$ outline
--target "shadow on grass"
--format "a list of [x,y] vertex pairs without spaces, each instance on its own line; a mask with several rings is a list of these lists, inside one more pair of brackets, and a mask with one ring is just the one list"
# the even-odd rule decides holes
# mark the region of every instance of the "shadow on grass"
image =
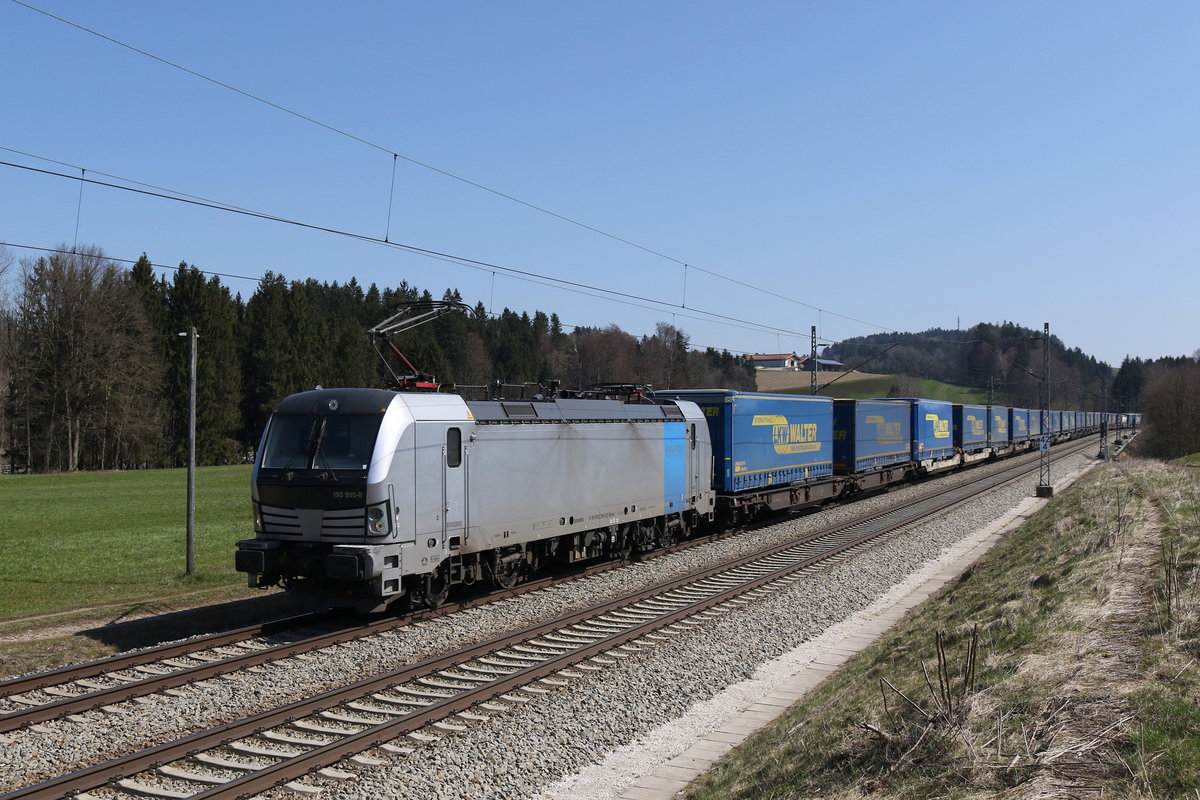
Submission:
[[305,610],[284,593],[274,593],[269,595],[174,611],[169,603],[158,601],[131,605],[118,616],[101,626],[80,631],[78,635],[123,650],[144,648],[165,642],[241,627],[301,613]]

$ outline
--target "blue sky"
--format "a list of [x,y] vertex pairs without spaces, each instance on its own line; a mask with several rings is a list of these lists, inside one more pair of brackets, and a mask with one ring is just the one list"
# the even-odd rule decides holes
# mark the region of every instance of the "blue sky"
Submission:
[[[0,240],[19,245],[96,244],[108,254],[255,278],[270,269],[289,278],[459,289],[470,303],[558,313],[566,325],[617,325],[637,335],[673,321],[697,344],[748,352],[807,351],[812,324],[823,342],[875,332],[1011,321],[1039,330],[1045,320],[1065,343],[1117,365],[1124,356],[1188,355],[1200,348],[1198,254],[1200,250],[1200,4],[1153,2],[605,2],[102,2],[29,0],[36,7],[359,137],[365,145],[6,0],[0,0],[5,65],[0,81],[0,161],[72,174],[106,173],[273,215],[644,298],[633,304],[518,279],[504,269],[472,268],[374,243],[95,186],[28,170],[0,165]],[[418,161],[606,233],[608,237],[405,160]],[[250,296],[254,281],[222,278],[236,292]]]

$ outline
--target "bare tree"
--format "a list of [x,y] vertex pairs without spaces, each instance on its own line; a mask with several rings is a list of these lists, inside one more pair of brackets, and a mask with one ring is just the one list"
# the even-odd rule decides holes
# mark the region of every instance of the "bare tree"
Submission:
[[586,389],[598,383],[637,382],[638,378],[634,367],[637,345],[637,340],[614,324],[601,330],[589,329],[577,329],[573,335],[576,359],[573,365],[577,378],[577,389]]
[[656,323],[655,335],[644,336],[638,346],[637,371],[642,381],[650,384],[657,388],[685,388],[691,385],[688,379],[688,340],[685,334],[674,326],[664,322]]
[[1145,427],[1142,448],[1151,456],[1166,459],[1171,459],[1200,452],[1200,364],[1191,362],[1175,366],[1166,366],[1155,370],[1155,375],[1146,385],[1139,398],[1139,408],[1145,415]]
[[138,449],[157,432],[157,416],[142,402],[151,392],[157,371],[143,312],[127,274],[95,248],[85,248],[76,253],[59,253],[22,264],[20,285],[11,319],[11,344],[8,357],[11,373],[8,404],[14,448],[23,451],[26,463],[43,471],[114,467],[136,459]]
[[917,382],[910,376],[899,374],[894,377],[893,384],[889,392],[889,397],[915,397],[920,395],[920,391],[917,387]]

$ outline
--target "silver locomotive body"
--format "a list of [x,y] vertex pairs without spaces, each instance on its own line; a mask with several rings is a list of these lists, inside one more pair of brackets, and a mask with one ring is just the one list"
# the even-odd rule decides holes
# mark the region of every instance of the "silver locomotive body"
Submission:
[[236,568],[249,574],[250,586],[280,585],[309,595],[317,606],[378,610],[406,595],[420,603],[437,605],[451,584],[490,581],[509,586],[546,563],[577,561],[667,543],[713,512],[712,453],[704,417],[693,403],[630,404],[606,400],[495,401],[468,402],[456,395],[361,389],[323,389],[291,396],[279,403],[264,432],[252,478],[256,538],[237,543]]

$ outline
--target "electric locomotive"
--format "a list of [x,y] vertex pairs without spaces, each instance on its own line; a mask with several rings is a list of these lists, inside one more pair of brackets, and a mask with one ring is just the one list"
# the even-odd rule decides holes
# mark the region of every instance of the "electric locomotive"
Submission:
[[708,426],[696,403],[684,401],[627,402],[597,399],[470,401],[448,393],[346,388],[309,390],[283,399],[272,413],[264,431],[251,478],[256,537],[238,543],[235,564],[254,588],[278,585],[308,598],[313,607],[378,611],[402,599],[430,607],[444,603],[451,584],[485,582],[511,587],[548,563],[627,555],[632,549],[657,547],[674,541],[714,514],[716,495],[711,484],[713,465]]

